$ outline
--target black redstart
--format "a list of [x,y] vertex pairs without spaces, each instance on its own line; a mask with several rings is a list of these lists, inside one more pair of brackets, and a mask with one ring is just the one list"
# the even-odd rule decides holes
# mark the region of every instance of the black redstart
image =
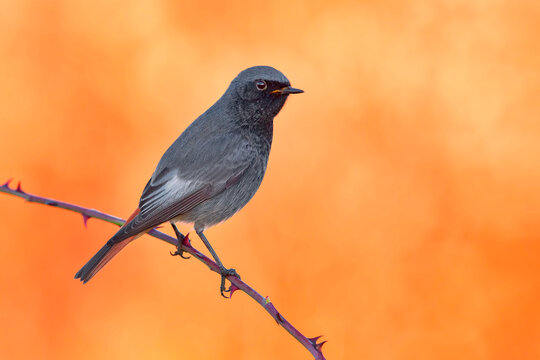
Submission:
[[176,221],[193,223],[196,232],[208,248],[221,270],[221,295],[225,290],[225,276],[237,275],[235,270],[225,268],[203,233],[208,227],[226,220],[246,205],[259,188],[266,170],[273,134],[273,120],[282,108],[289,95],[304,92],[290,86],[288,79],[276,69],[266,66],[255,66],[242,71],[231,83],[221,98],[189,126],[166,151],[143,191],[138,208],[118,231],[74,276],[85,284],[126,245],[151,229],[165,222],[171,223],[180,241],[182,236],[175,225]]

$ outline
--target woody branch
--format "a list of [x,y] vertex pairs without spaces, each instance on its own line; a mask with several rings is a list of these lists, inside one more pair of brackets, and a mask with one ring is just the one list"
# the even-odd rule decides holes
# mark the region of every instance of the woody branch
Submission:
[[[322,346],[327,341],[317,342],[320,337],[309,338],[305,336],[280,314],[268,297],[264,297],[250,286],[240,279],[234,276],[228,276],[227,278],[231,283],[230,298],[237,289],[243,291],[258,303],[273,317],[277,324],[282,327],[308,350],[313,356],[315,360],[325,360],[321,350]],[[99,211],[52,199],[31,194],[22,190],[20,183],[14,188],[9,187],[11,180],[8,180],[4,185],[0,186],[0,192],[20,197],[27,201],[65,209],[81,214],[85,227],[90,218],[98,219],[121,226],[126,220]],[[210,270],[220,274],[219,266],[211,259],[193,247],[190,243],[188,233],[180,245],[177,239],[159,231],[153,229],[147,234],[180,248],[208,266]]]

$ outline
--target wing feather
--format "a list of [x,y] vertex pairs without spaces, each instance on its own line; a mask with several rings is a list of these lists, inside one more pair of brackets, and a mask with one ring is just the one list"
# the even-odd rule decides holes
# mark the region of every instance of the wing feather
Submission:
[[243,139],[236,136],[222,136],[217,138],[206,139],[198,148],[181,153],[175,144],[166,152],[144,190],[139,203],[140,212],[132,222],[125,227],[125,233],[123,237],[132,235],[159,225],[189,211],[201,203],[215,196],[238,183],[255,158],[251,147]]
[[155,227],[162,223],[170,220],[190,210],[199,204],[211,197],[212,193],[212,185],[207,184],[188,196],[183,197],[180,201],[172,202],[165,206],[161,206],[153,207],[145,212],[141,211],[124,229],[124,236],[130,236]]

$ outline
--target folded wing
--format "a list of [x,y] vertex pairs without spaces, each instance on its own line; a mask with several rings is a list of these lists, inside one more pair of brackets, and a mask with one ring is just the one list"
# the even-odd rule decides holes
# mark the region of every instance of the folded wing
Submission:
[[139,203],[140,213],[128,224],[123,228],[117,239],[120,240],[136,234],[159,225],[189,211],[203,202],[217,195],[238,183],[255,158],[254,153],[248,143],[239,136],[233,135],[207,139],[192,151],[179,152],[173,146],[166,152],[144,190]]

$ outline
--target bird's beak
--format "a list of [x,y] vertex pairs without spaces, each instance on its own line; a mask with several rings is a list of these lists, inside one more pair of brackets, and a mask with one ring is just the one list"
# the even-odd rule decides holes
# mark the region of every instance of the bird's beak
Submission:
[[280,89],[275,90],[270,93],[274,94],[285,95],[291,94],[294,94],[303,93],[304,91],[300,89],[294,88],[290,86],[287,86]]

